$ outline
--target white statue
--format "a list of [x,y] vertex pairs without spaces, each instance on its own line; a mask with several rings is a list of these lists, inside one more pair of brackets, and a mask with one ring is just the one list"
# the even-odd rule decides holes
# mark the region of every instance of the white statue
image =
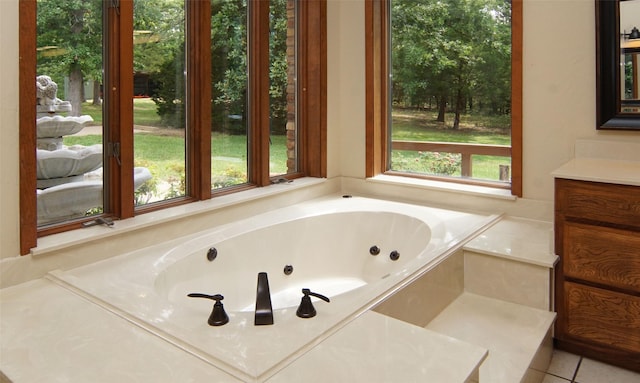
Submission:
[[37,105],[54,105],[59,104],[63,101],[57,98],[57,94],[58,86],[49,76],[41,75],[36,77],[36,87]]

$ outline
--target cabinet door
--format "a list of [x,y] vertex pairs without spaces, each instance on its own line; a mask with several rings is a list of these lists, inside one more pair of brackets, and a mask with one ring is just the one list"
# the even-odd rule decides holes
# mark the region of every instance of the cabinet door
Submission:
[[637,186],[607,184],[603,183],[556,179],[556,211],[562,214],[567,219],[574,218],[581,220],[588,220],[629,227],[640,228],[640,192]]
[[640,352],[640,297],[633,296],[569,282],[564,282],[566,317],[566,335],[588,342],[625,350],[636,353]]
[[640,292],[640,233],[599,226],[588,225],[570,222],[566,222],[564,226],[563,251],[564,257],[563,264],[565,277],[569,277],[636,292]]

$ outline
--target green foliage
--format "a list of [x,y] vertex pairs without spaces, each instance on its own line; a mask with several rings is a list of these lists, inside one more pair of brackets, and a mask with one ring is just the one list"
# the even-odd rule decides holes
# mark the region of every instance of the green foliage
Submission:
[[179,47],[177,51],[169,54],[169,58],[161,64],[159,72],[152,74],[151,77],[157,87],[151,99],[157,104],[157,112],[161,120],[161,125],[176,128],[183,128],[186,126],[185,93],[185,85],[184,76],[185,66],[184,47]]
[[[244,135],[247,131],[247,103],[248,81],[247,73],[248,59],[247,14],[248,16],[247,0],[213,0],[211,21],[212,131],[230,134]],[[272,134],[284,134],[286,129],[287,107],[287,71],[288,67],[286,52],[287,23],[286,0],[272,0],[270,4],[271,20],[269,45],[270,61],[269,77],[270,115]],[[153,97],[164,125],[184,128],[184,83],[182,74],[184,70],[184,40],[177,41],[175,37],[176,43],[165,49],[162,64],[155,69],[150,68],[153,81],[158,88]],[[154,24],[147,20],[145,26]]]
[[406,172],[442,176],[459,176],[461,172],[461,154],[430,152],[396,151],[392,151],[391,169]]
[[432,152],[423,152],[419,151],[417,161],[424,163],[427,170],[427,173],[437,175],[449,175],[453,174],[460,169],[461,163],[461,155],[459,154]]
[[157,190],[158,180],[155,178],[151,178],[151,179],[142,184],[139,188],[134,191],[134,205],[137,206],[144,205],[150,202],[154,195],[157,195]]
[[[247,67],[248,63],[247,50],[247,3],[243,0],[212,0],[211,31],[211,69],[212,113],[211,118],[213,131],[234,134],[246,134],[247,110],[247,92],[248,88]],[[229,116],[236,116],[232,120]]]
[[184,44],[184,0],[134,0],[133,4],[134,10],[134,71],[150,74],[160,72],[161,66],[170,55],[178,51],[180,46]]
[[286,50],[287,25],[288,25],[286,5],[288,0],[270,0],[271,24],[271,37],[269,43],[270,65],[269,75],[270,85],[269,93],[270,97],[271,134],[286,134],[287,108],[287,100],[288,68]]
[[212,177],[212,188],[215,189],[227,187],[241,184],[246,183],[248,179],[246,173],[232,167],[228,167],[222,174],[216,175]]
[[45,74],[51,76],[59,85],[63,84],[64,76],[68,75],[73,68],[79,68],[87,77],[97,80],[101,80],[102,56],[102,0],[71,0],[67,1],[37,0],[37,45],[39,49],[37,74]]
[[152,84],[152,99],[156,104],[161,126],[183,129],[186,125],[185,106],[186,85],[184,76],[185,70],[185,20],[184,1],[172,0],[149,1],[145,0],[134,1],[134,67],[137,72],[148,74]]
[[393,0],[391,5],[392,63],[393,78],[392,93],[394,105],[421,108],[437,104],[439,111],[438,120],[444,122],[445,107],[449,105],[454,112],[454,129],[458,129],[460,116],[468,107],[481,109],[493,114],[508,113],[510,100],[510,3],[505,0],[430,0],[426,1],[404,0]]
[[[71,0],[65,1],[37,0],[37,75],[49,75],[58,85],[58,98],[70,100],[73,109],[70,115],[80,115],[84,96],[83,83],[88,80],[100,82],[102,77],[102,0]],[[68,87],[63,86],[68,77]]]
[[97,207],[95,207],[90,209],[85,212],[85,217],[101,214],[103,213],[103,207],[101,206]]

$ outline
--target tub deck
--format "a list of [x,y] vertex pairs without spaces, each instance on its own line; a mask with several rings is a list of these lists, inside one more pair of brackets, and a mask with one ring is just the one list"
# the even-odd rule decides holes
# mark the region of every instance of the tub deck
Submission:
[[[47,281],[105,309],[110,315],[119,317],[172,346],[241,381],[265,381],[309,352],[329,338],[340,340],[339,334],[349,337],[350,331],[342,333],[343,329],[351,328],[357,330],[362,321],[367,321],[377,331],[403,326],[388,323],[396,321],[388,318],[386,326],[380,326],[376,314],[367,313],[371,308],[411,283],[457,251],[472,237],[499,219],[498,215],[462,212],[384,201],[356,198],[342,199],[334,195],[271,212],[213,229],[208,233],[199,233],[68,271],[53,271],[46,276]],[[300,319],[295,316],[295,306],[274,310],[274,326],[253,326],[253,311],[229,311],[230,323],[221,327],[211,327],[205,322],[212,307],[203,303],[198,312],[174,304],[156,290],[156,277],[163,272],[168,264],[175,263],[183,255],[174,249],[213,243],[232,234],[239,234],[279,222],[333,212],[363,211],[403,213],[424,220],[440,216],[445,224],[440,223],[437,228],[439,239],[425,251],[402,267],[377,281],[334,297],[330,304],[317,303],[318,316],[312,319]],[[469,360],[463,358],[462,363],[466,366],[479,365],[485,357],[482,351],[474,349]],[[372,345],[361,344],[363,353]],[[224,293],[219,291],[197,291],[208,293]]]
[[241,379],[192,354],[130,322],[45,279],[35,281],[0,290],[0,300],[2,312],[0,346],[2,351],[0,381],[4,383],[2,372],[15,383],[64,381],[102,383],[125,382],[154,382],[163,383],[211,381],[229,383],[252,382],[275,382],[380,381],[380,377],[388,377],[387,381],[421,381],[455,383],[468,382],[467,377],[475,375],[486,356],[486,350],[373,312],[366,313],[271,377]]

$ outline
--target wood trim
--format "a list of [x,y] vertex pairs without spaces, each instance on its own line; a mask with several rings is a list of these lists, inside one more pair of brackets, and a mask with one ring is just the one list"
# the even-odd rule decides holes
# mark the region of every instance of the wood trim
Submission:
[[37,5],[35,0],[20,0],[19,5],[19,133],[20,175],[20,255],[27,255],[31,249],[37,245],[37,202],[36,191],[37,187],[36,176],[36,128],[35,124],[36,118],[36,89],[35,85],[36,73],[36,33]]
[[186,1],[187,39],[187,51],[191,53],[187,58],[188,85],[187,90],[187,134],[186,134],[188,185],[187,194],[198,200],[210,199],[212,194],[211,173],[211,87],[200,85],[205,84],[211,84],[211,32],[210,28],[211,12],[211,4],[209,0]]
[[105,195],[105,213],[110,213],[119,218],[128,218],[134,216],[134,203],[133,198],[123,198],[123,196],[133,196],[133,165],[134,161],[133,140],[133,40],[133,0],[122,0],[118,8],[106,6],[105,40],[104,49],[105,74],[104,79],[103,138],[105,145],[110,142],[120,144],[120,162],[105,149],[104,166],[105,170],[103,191]]
[[316,177],[327,177],[327,137],[326,133],[327,119],[327,59],[326,10],[326,0],[298,2],[298,72],[298,90],[299,103],[298,108],[299,160],[299,170],[307,176]]
[[388,121],[387,117],[388,111],[387,103],[388,85],[386,78],[388,71],[388,60],[387,45],[388,37],[389,2],[384,0],[366,0],[365,5],[365,87],[366,115],[365,119],[366,129],[366,162],[365,167],[366,177],[372,177],[387,170],[389,145],[388,140]]
[[511,60],[512,64],[511,72],[512,72],[511,84],[512,88],[511,133],[511,144],[512,150],[511,159],[511,187],[512,195],[523,197],[523,0],[512,0],[511,4],[512,8],[512,56]]
[[249,6],[249,29],[248,33],[249,59],[249,138],[249,181],[259,186],[265,186],[270,184],[269,173],[269,111],[270,107],[269,92],[269,71],[263,68],[269,68],[269,41],[268,37],[270,32],[269,19],[269,1],[250,1]]

